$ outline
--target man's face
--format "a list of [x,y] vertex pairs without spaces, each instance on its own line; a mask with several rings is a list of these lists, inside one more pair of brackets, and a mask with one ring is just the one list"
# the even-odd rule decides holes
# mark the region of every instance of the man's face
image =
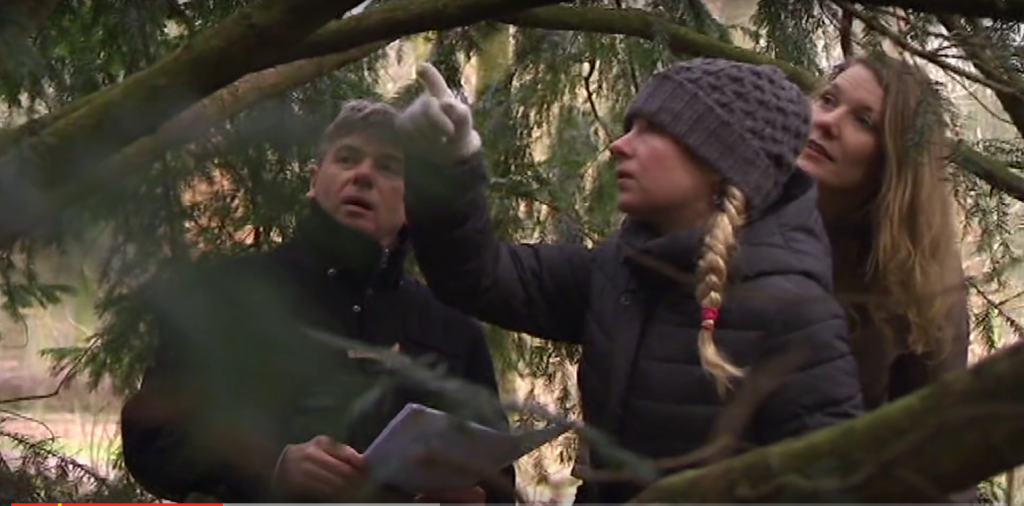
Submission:
[[307,196],[314,199],[329,214],[341,223],[370,235],[387,244],[393,242],[405,221],[404,198],[404,182],[405,158],[402,149],[397,145],[383,141],[372,133],[356,132],[340,139],[330,146],[321,162],[313,171],[311,186]]

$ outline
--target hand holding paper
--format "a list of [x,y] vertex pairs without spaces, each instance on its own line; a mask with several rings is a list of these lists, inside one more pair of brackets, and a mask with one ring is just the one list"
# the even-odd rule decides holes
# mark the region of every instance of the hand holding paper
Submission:
[[528,453],[552,440],[569,429],[568,425],[554,425],[543,429],[514,434],[494,430],[475,423],[462,421],[451,415],[417,404],[409,403],[388,425],[364,454],[370,477],[376,481],[392,485],[413,494],[419,494],[433,491],[471,488]]

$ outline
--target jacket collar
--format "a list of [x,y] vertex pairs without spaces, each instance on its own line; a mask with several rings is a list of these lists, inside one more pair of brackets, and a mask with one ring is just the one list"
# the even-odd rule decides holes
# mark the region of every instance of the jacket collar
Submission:
[[[830,242],[817,209],[818,193],[813,179],[799,170],[788,179],[779,198],[754,220],[744,225],[738,232],[738,243],[729,267],[728,279],[734,283],[758,277],[774,275],[799,275],[810,279],[830,292],[833,286],[832,257]],[[680,276],[666,276],[664,268],[652,267],[651,259],[662,265],[668,264],[687,280],[696,281],[695,274],[703,246],[704,227],[662,236],[639,220],[627,218],[622,227],[621,238],[624,260],[632,264],[640,264],[643,277],[667,279]]]
[[407,226],[400,230],[399,239],[393,248],[384,248],[377,239],[337,221],[325,211],[315,201],[311,201],[306,214],[298,221],[295,234],[287,246],[305,267],[332,276],[340,276],[362,285],[371,283],[375,286],[393,288],[401,282],[408,249],[407,240]]
[[[666,281],[679,275],[691,277],[695,271],[703,243],[703,230],[699,228],[668,234],[662,234],[646,223],[635,218],[627,217],[623,223],[621,233],[623,259],[629,264],[639,267],[645,278],[661,278]],[[675,271],[675,275],[666,273],[666,268]]]

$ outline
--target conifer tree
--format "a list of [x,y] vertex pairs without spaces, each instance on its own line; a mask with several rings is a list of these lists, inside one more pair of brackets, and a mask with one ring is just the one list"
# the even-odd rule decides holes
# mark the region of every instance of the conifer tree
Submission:
[[[204,260],[271,248],[290,234],[300,212],[318,135],[347,97],[376,97],[404,105],[420,91],[412,82],[387,91],[392,71],[411,68],[413,58],[429,58],[473,105],[493,177],[490,188],[494,220],[503,238],[595,244],[617,226],[614,177],[604,149],[620,130],[623,110],[645,77],[674,60],[705,56],[776,65],[807,92],[814,91],[828,67],[844,54],[887,47],[911,55],[958,90],[968,90],[1006,119],[1005,135],[980,138],[966,133],[977,125],[950,98],[941,112],[961,127],[950,169],[964,213],[964,230],[985,270],[971,277],[976,338],[994,350],[1024,334],[1012,311],[1020,246],[1017,231],[1024,194],[1024,92],[1023,0],[870,0],[759,0],[748,27],[728,26],[715,16],[715,1],[380,0],[371,2],[324,0],[8,0],[0,3],[0,95],[5,109],[0,137],[0,293],[4,311],[16,319],[25,308],[55,304],[89,284],[100,327],[79,346],[48,350],[57,370],[95,385],[109,377],[123,394],[135,389],[154,346],[136,292],[141,282],[200,256]],[[982,365],[976,375],[963,375],[850,425],[662,481],[643,497],[660,501],[721,500],[921,500],[957,489],[1024,462],[1019,411],[1024,383],[1024,350],[1016,348]],[[537,377],[559,393],[560,407],[570,410],[576,347],[543,342],[491,328],[491,346],[506,375]],[[933,446],[958,455],[947,460],[909,449],[885,462],[857,460],[864,445],[898,445],[917,436],[899,418],[920,421]],[[51,278],[46,258],[67,257],[98,240],[104,254],[89,259],[93,273],[86,284]],[[69,501],[57,481],[38,482],[0,468],[0,492],[8,482],[24,485],[12,500]],[[991,450],[963,430],[964,420],[984,425],[1007,446],[1002,460],[983,459]],[[927,483],[917,489],[877,469],[896,465]],[[124,494],[121,484],[106,484],[93,493]],[[950,422],[939,413],[984,413]],[[466,66],[474,69],[475,84],[462,86]],[[783,458],[782,468],[767,469],[768,458]],[[823,464],[839,454],[835,469]]]

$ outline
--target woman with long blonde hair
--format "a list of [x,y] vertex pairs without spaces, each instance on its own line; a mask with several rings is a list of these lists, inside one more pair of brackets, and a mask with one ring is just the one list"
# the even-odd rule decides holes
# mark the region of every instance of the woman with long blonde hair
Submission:
[[969,340],[969,321],[953,199],[946,171],[950,145],[939,91],[924,71],[908,61],[881,54],[849,60],[834,69],[826,86],[812,98],[813,126],[808,144],[798,159],[799,166],[819,182],[819,207],[833,248],[835,285],[849,316],[852,346],[859,366],[866,408],[872,409],[929,384],[945,374],[966,368]]
[[[635,97],[626,116],[623,135],[609,147],[617,162],[618,206],[627,216],[618,233],[593,249],[575,245],[509,244],[498,240],[490,220],[480,136],[473,130],[471,110],[455,98],[432,66],[421,69],[428,90],[402,114],[411,158],[406,185],[407,210],[417,259],[431,289],[444,302],[488,322],[543,338],[583,344],[578,380],[585,423],[613,436],[623,448],[648,459],[681,456],[707,444],[716,420],[750,369],[792,352],[799,354],[795,369],[758,407],[751,423],[740,436],[741,449],[768,444],[847,420],[862,412],[862,402],[843,309],[833,297],[828,240],[819,215],[813,180],[797,168],[795,160],[805,145],[810,124],[810,108],[803,93],[776,68],[712,59],[693,59],[655,74]],[[640,491],[631,483],[588,483],[576,502],[622,503]],[[616,468],[621,462],[614,452],[592,445],[589,465],[596,470]]]

